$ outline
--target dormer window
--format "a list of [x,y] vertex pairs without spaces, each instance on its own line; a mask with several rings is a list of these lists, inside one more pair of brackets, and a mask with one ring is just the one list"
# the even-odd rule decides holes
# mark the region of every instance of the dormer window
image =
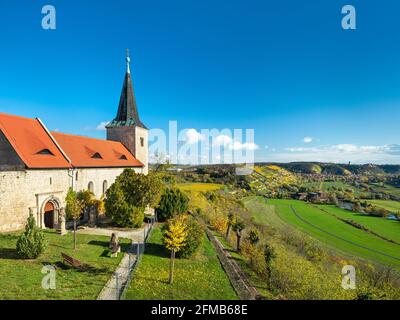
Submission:
[[119,159],[122,160],[127,160],[127,157],[124,155],[122,155],[122,157],[121,155]]
[[44,149],[42,150],[37,153],[37,154],[42,155],[55,155],[48,149]]
[[97,159],[102,159],[102,155],[101,157],[100,153],[96,152],[96,153],[92,155],[92,158]]

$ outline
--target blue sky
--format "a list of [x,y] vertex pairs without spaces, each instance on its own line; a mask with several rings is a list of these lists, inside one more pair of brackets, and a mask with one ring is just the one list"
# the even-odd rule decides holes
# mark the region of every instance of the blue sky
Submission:
[[[50,129],[103,138],[106,131],[96,129],[100,123],[114,119],[125,71],[124,56],[127,46],[131,51],[131,69],[141,118],[148,127],[167,129],[169,120],[177,120],[179,129],[192,128],[198,131],[206,128],[255,129],[255,159],[259,161],[281,161],[312,160],[342,162],[400,163],[400,31],[400,3],[395,0],[356,1],[312,0],[251,1],[171,0],[138,1],[126,0],[102,1],[79,0],[49,1],[2,0],[0,4],[0,111],[30,117],[39,116]],[[357,30],[343,30],[341,26],[341,7],[346,4],[353,4],[357,13]],[[41,29],[41,7],[46,4],[54,5],[57,11],[57,30]]]

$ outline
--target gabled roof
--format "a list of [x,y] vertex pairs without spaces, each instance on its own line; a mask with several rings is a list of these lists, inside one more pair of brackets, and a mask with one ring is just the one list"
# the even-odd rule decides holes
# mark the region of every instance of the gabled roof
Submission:
[[144,165],[132,155],[126,147],[122,143],[113,141],[97,139],[81,136],[67,134],[56,132],[51,132],[52,135],[71,161],[73,167],[87,168],[88,167],[143,167]]
[[28,168],[70,168],[71,166],[67,159],[63,154],[39,119],[26,118],[8,114],[0,113],[0,129],[12,146],[18,155]]

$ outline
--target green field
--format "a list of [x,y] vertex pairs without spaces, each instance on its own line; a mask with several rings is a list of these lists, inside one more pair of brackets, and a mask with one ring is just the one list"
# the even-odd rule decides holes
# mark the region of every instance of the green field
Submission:
[[[61,236],[52,231],[45,231],[45,237],[49,241],[49,245],[45,252],[36,260],[24,260],[19,258],[15,248],[19,233],[0,234],[0,300],[23,299],[31,300],[48,299],[66,300],[79,299],[96,299],[101,290],[111,276],[122,257],[121,253],[118,258],[112,258],[105,256],[109,242],[109,237],[78,234],[77,238],[78,244],[77,250],[73,250],[73,237],[71,233]],[[52,265],[56,270],[56,290],[46,290],[41,287],[42,278],[46,275],[40,272],[45,265]],[[68,254],[91,266],[87,271],[82,271],[66,266],[62,263],[61,252]],[[121,239],[124,251],[128,244],[127,240]]]
[[371,184],[371,189],[378,192],[382,192],[393,195],[394,196],[400,198],[400,188],[388,185]]
[[[290,225],[302,231],[319,240],[328,246],[348,255],[375,261],[400,268],[400,245],[395,244],[382,239],[363,230],[354,227],[338,219],[332,215],[323,211],[319,207],[314,207],[305,202],[294,200],[280,200],[272,199],[267,202],[263,199],[259,197],[249,197],[244,202],[254,217],[256,221],[274,225],[285,223]],[[323,206],[337,215],[347,215],[350,219],[361,223],[365,223],[370,228],[386,237],[397,237],[396,232],[400,233],[400,223],[379,218],[369,217],[364,217],[352,215],[346,211],[328,206]],[[266,209],[260,210],[260,206]],[[366,220],[370,218],[370,222]]]
[[223,185],[219,184],[207,183],[181,183],[183,184],[178,184],[178,188],[182,190],[183,191],[202,191],[202,192],[219,190],[219,189],[223,188]]
[[326,205],[322,205],[317,207],[338,217],[348,220],[354,221],[377,234],[383,237],[394,241],[400,244],[400,222],[384,218],[365,215],[341,209],[334,206]]
[[367,202],[377,206],[385,209],[391,212],[397,213],[395,212],[400,212],[400,202],[396,201],[386,200],[367,200]]
[[363,191],[360,189],[356,187],[346,183],[339,181],[324,181],[320,182],[306,182],[302,184],[304,186],[310,188],[314,188],[315,190],[319,190],[325,192],[331,192],[337,190],[343,190],[350,189],[354,191],[354,196],[358,197],[363,194],[368,194],[368,192]]
[[128,290],[125,298],[129,300],[174,300],[178,299],[189,300],[210,300],[214,299],[219,300],[230,300],[238,298],[231,284],[220,263],[214,248],[212,244],[204,234],[203,244],[195,256],[188,259],[175,259],[175,267],[174,280],[173,284],[168,284],[170,253],[162,246],[162,236],[160,227],[156,227],[151,235],[149,242],[146,246],[146,250],[138,267],[133,276],[133,279]]

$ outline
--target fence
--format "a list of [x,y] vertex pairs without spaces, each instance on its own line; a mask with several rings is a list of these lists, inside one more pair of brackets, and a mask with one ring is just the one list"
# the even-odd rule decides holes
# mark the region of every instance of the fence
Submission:
[[119,275],[114,273],[114,277],[116,277],[116,284],[117,300],[123,300],[125,297],[133,276],[139,264],[140,264],[141,258],[145,251],[146,242],[147,242],[150,236],[154,226],[154,221],[153,218],[151,222],[148,227],[149,228],[144,227],[144,233],[143,242],[132,243],[132,248],[127,252],[128,258],[128,274],[126,279],[123,283],[119,283],[118,279]]

